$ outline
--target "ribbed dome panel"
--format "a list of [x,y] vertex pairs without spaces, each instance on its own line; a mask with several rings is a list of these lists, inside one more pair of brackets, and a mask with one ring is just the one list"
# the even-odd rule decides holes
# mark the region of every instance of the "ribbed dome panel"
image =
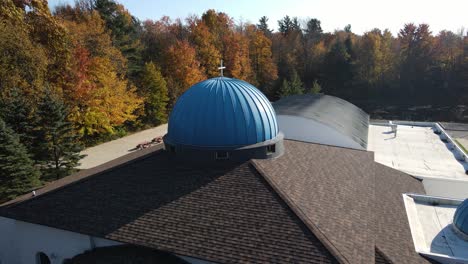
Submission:
[[458,207],[456,211],[454,216],[453,223],[457,229],[463,233],[468,236],[468,199],[465,199]]
[[271,104],[262,92],[250,84],[240,80],[220,77],[203,81],[194,85],[181,96],[177,101],[170,116],[167,136],[170,141],[177,144],[205,147],[236,147],[250,145],[275,138],[278,133],[278,127],[274,110]]

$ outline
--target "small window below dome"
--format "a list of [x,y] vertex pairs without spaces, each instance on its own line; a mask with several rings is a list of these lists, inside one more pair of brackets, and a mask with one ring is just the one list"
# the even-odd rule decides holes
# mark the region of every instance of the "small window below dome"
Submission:
[[172,153],[173,153],[177,152],[175,150],[175,146],[169,145],[168,146],[168,151]]
[[267,155],[270,155],[275,153],[276,151],[276,144],[271,145],[267,146]]
[[215,159],[218,160],[225,160],[229,159],[229,152],[223,151],[219,151],[215,152]]
[[39,264],[51,264],[51,262],[48,256],[43,252],[38,252],[36,255],[36,263]]

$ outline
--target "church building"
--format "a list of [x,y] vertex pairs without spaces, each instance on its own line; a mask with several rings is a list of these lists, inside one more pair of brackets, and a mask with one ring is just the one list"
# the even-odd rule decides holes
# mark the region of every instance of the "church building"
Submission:
[[[414,236],[423,229],[417,215],[426,212],[422,207],[430,203],[422,182],[417,178],[374,161],[374,152],[367,151],[369,117],[364,111],[345,101],[331,96],[299,95],[282,99],[272,105],[263,93],[247,82],[219,76],[195,84],[178,99],[170,115],[167,133],[163,144],[138,151],[91,169],[85,170],[51,183],[31,194],[21,196],[0,206],[0,264],[162,263],[382,263],[467,263],[468,204],[457,200],[448,201],[456,218],[457,253],[434,256],[417,250]],[[408,194],[425,196],[414,202],[415,197]]]

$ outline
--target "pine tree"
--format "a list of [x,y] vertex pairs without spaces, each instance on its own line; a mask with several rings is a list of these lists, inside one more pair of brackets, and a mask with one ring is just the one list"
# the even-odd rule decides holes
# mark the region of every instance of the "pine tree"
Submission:
[[318,80],[314,80],[313,84],[309,92],[309,93],[314,94],[320,94],[322,89],[320,85],[317,81]]
[[283,80],[282,84],[279,89],[278,94],[279,97],[285,97],[291,95],[303,94],[304,93],[304,89],[303,84],[297,72],[293,70],[291,77],[289,81],[285,79]]
[[259,20],[259,24],[256,25],[259,30],[262,31],[265,36],[270,37],[271,37],[272,33],[272,30],[269,29],[268,22],[269,19],[265,16],[262,16]]
[[290,81],[290,94],[302,94],[304,93],[304,89],[303,84],[297,72],[295,71],[293,71]]
[[27,149],[20,143],[18,135],[15,134],[11,128],[7,127],[4,121],[0,117],[0,203],[27,192],[40,185],[39,178],[39,171],[34,166],[33,162],[28,155]]
[[278,92],[278,96],[281,98],[286,97],[290,95],[291,95],[291,90],[289,82],[285,79],[283,79],[283,81],[280,87]]
[[77,165],[79,165],[79,160],[84,156],[79,154],[82,148],[78,141],[78,137],[74,132],[72,124],[67,121],[68,111],[62,100],[55,95],[47,88],[45,93],[38,106],[37,112],[39,117],[37,131],[38,150],[39,154],[38,159],[45,169],[44,175],[53,176],[57,179],[66,176],[72,172]]
[[154,125],[162,124],[167,122],[167,104],[169,100],[168,93],[167,84],[162,75],[159,69],[157,69],[154,63],[150,62],[145,64],[142,81],[142,89],[144,94],[145,100],[145,111],[146,121]]
[[33,150],[33,142],[34,134],[33,130],[34,126],[35,118],[33,114],[33,110],[32,103],[28,101],[25,95],[21,93],[20,89],[13,88],[8,95],[9,96],[4,96],[0,102],[0,116],[4,121],[19,137],[20,143],[26,147],[31,154]]

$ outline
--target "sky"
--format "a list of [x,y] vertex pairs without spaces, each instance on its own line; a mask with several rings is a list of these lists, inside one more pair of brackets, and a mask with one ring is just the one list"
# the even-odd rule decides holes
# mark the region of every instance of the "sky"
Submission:
[[[257,23],[260,16],[268,16],[270,28],[277,29],[278,25],[277,21],[287,15],[304,19],[311,18],[316,18],[320,20],[324,31],[329,32],[344,28],[347,24],[351,24],[353,33],[361,34],[374,28],[389,29],[395,36],[405,23],[428,23],[434,35],[444,29],[457,32],[462,28],[468,29],[468,0],[347,0],[284,0],[280,1],[275,0],[173,0],[117,0],[129,10],[131,14],[142,20],[150,19],[157,20],[165,15],[174,18],[185,18],[190,15],[200,15],[209,9],[224,12],[233,17],[236,22],[246,22]],[[48,0],[51,8],[58,4],[73,3],[75,0]]]

